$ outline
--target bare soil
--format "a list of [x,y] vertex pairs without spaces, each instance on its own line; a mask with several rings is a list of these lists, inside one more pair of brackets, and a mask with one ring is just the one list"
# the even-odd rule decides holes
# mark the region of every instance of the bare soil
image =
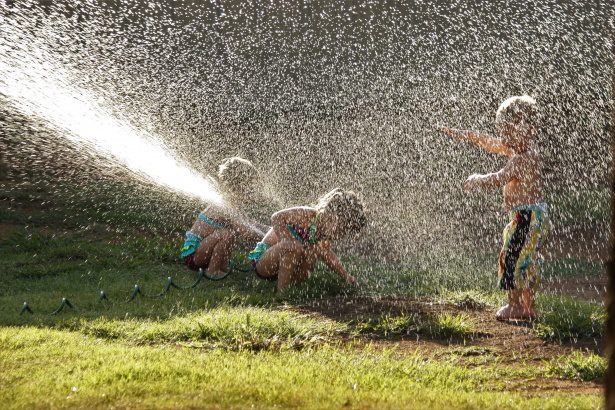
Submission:
[[348,321],[372,319],[384,316],[415,315],[426,317],[446,313],[458,314],[462,313],[469,316],[479,331],[468,339],[441,339],[424,336],[410,335],[386,340],[387,344],[393,342],[399,345],[399,349],[415,351],[418,347],[434,354],[441,353],[443,349],[447,351],[452,347],[465,347],[484,348],[484,350],[497,355],[501,355],[505,362],[521,359],[540,361],[581,349],[597,353],[601,353],[601,342],[590,339],[573,343],[555,343],[547,342],[537,337],[532,330],[532,323],[525,321],[499,321],[495,319],[495,308],[466,309],[446,303],[423,302],[391,298],[355,298],[333,297],[310,302],[297,307],[299,311],[313,313],[338,321]]
[[[295,308],[299,312],[322,316],[339,321],[349,321],[373,319],[388,315],[393,316],[417,314],[423,316],[431,316],[443,313],[464,314],[470,317],[479,331],[467,338],[436,338],[425,335],[412,334],[394,337],[367,335],[360,336],[357,346],[362,347],[369,344],[377,349],[392,349],[399,354],[406,355],[413,354],[418,351],[427,356],[439,359],[455,358],[457,363],[471,367],[486,364],[502,366],[518,366],[522,363],[540,366],[546,361],[578,350],[598,354],[602,353],[602,341],[589,339],[566,343],[547,342],[537,337],[532,330],[532,323],[525,321],[496,321],[494,308],[465,309],[451,304],[415,301],[390,298],[353,298],[333,297],[307,303]],[[553,390],[580,393],[599,393],[603,390],[601,381],[589,382],[549,378],[533,378],[526,380],[509,380],[510,389],[531,395]]]
[[12,231],[17,230],[20,226],[12,224],[0,223],[0,240],[6,239],[10,234]]

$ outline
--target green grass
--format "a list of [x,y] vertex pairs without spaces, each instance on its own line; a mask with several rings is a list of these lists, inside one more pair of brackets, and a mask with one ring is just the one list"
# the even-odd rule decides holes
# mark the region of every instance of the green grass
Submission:
[[[219,282],[204,282],[194,289],[180,291],[174,289],[158,299],[138,297],[134,302],[125,303],[136,283],[147,295],[157,294],[163,289],[169,275],[177,283],[185,285],[195,280],[195,274],[187,270],[178,260],[175,243],[160,238],[128,237],[119,242],[104,232],[85,231],[68,234],[41,234],[19,229],[0,242],[0,269],[7,274],[0,286],[0,322],[6,324],[24,324],[53,325],[64,317],[121,319],[130,318],[163,318],[173,315],[183,315],[218,306],[273,306],[287,302],[293,303],[336,295],[356,293],[335,276],[320,269],[306,282],[284,294],[277,294],[272,284],[255,278],[251,273],[234,273],[226,280]],[[534,327],[539,336],[551,340],[574,340],[580,338],[598,338],[602,336],[603,309],[600,304],[580,301],[569,297],[538,294],[538,308],[542,315]],[[465,320],[453,317],[416,318],[411,316],[398,318],[381,318],[364,325],[375,333],[384,335],[418,333],[427,334],[437,337],[463,336],[474,331],[457,326]],[[501,303],[501,293],[474,291],[444,291],[434,297],[466,309],[478,309]],[[68,298],[77,309],[68,309],[59,317],[50,316],[64,297]],[[359,278],[368,282],[375,277],[372,270],[363,266],[363,273],[355,260]],[[35,317],[17,315],[25,300],[36,312]],[[103,289],[111,302],[100,302],[97,297]],[[381,285],[381,294],[398,292]]]
[[97,224],[109,224],[120,230],[133,229],[152,232],[181,232],[191,221],[201,205],[198,201],[185,197],[178,197],[149,183],[131,178],[106,178],[102,179],[98,171],[65,176],[60,177],[31,169],[32,174],[27,173],[16,178],[20,183],[0,180],[0,221],[34,227],[46,227],[51,226],[69,229],[81,229]]
[[467,315],[463,314],[440,313],[432,316],[421,316],[417,314],[408,315],[392,316],[386,315],[379,318],[360,321],[356,324],[356,330],[360,333],[383,337],[410,335],[418,335],[422,334],[437,338],[464,338],[472,336],[476,331],[475,325]]
[[0,400],[6,408],[59,407],[82,408],[110,407],[187,408],[206,408],[210,407],[243,408],[254,405],[258,408],[284,407],[295,408],[338,408],[344,406],[356,408],[548,408],[598,408],[602,402],[601,395],[568,394],[559,392],[543,393],[530,397],[508,391],[508,382],[520,382],[529,376],[539,377],[543,371],[502,367],[467,368],[430,360],[419,355],[399,356],[393,352],[325,346],[301,351],[259,352],[149,346],[136,346],[120,341],[110,342],[74,332],[42,330],[30,327],[3,328],[0,334],[0,384],[11,387],[0,389]]
[[563,259],[550,260],[546,262],[544,266],[543,279],[557,280],[558,278],[587,277],[605,276],[605,270],[603,262],[597,261],[568,258],[561,258]]
[[481,310],[490,307],[494,307],[502,304],[505,300],[505,293],[492,289],[489,292],[476,290],[456,291],[448,291],[434,298],[434,302],[445,302],[465,310]]
[[335,336],[348,330],[346,325],[320,317],[316,318],[286,310],[249,307],[221,307],[177,316],[173,316],[163,320],[139,319],[114,319],[100,318],[92,320],[80,319],[72,319],[58,323],[55,328],[76,331],[99,338],[125,341],[135,344],[163,345],[176,344],[233,350],[247,349],[252,350],[264,350],[300,349],[334,341]]
[[533,326],[533,330],[538,336],[547,340],[558,341],[574,341],[585,338],[593,338],[602,339],[606,317],[606,313],[602,304],[594,302],[588,302],[565,296],[540,295],[537,299],[537,307],[540,314],[538,320]]
[[547,200],[550,205],[550,211],[553,222],[559,225],[565,225],[578,224],[583,222],[600,223],[608,223],[610,220],[610,202],[611,192],[608,186],[579,189],[566,189],[550,192]]
[[558,358],[553,359],[547,363],[548,373],[555,376],[567,379],[573,379],[577,380],[590,381],[602,379],[606,373],[607,365],[607,360],[595,354],[584,354],[578,351],[569,355],[565,355]]

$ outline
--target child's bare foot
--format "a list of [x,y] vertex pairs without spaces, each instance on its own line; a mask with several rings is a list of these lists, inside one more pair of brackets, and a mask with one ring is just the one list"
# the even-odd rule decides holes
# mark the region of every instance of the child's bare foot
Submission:
[[496,314],[496,320],[509,320],[513,319],[515,320],[528,319],[522,307],[514,305],[509,303],[498,310]]

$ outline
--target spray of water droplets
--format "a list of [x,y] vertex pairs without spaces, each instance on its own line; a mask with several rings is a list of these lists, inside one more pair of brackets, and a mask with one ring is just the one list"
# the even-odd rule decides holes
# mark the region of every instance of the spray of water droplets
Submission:
[[[608,190],[606,181],[612,162],[608,148],[612,100],[610,78],[613,11],[608,1],[532,1],[521,4],[503,1],[408,2],[404,4],[365,1],[348,4],[333,2],[270,3],[234,1],[210,2],[83,1],[75,2],[5,2],[0,11],[0,114],[6,151],[14,159],[9,166],[54,167],[38,160],[66,140],[78,145],[66,151],[78,158],[80,150],[90,150],[100,168],[126,167],[162,187],[210,201],[221,199],[202,175],[211,174],[222,158],[239,154],[252,160],[260,169],[272,208],[314,202],[321,194],[338,185],[361,192],[367,204],[371,224],[361,237],[350,240],[347,246],[377,261],[410,261],[427,270],[447,265],[467,282],[466,254],[482,255],[498,250],[499,232],[506,218],[498,191],[466,196],[460,186],[469,173],[497,171],[503,164],[502,160],[447,139],[436,130],[441,125],[494,132],[494,114],[500,102],[511,95],[530,94],[539,101],[543,129],[537,144],[544,156],[546,189],[558,230],[555,253],[565,256],[570,252],[598,259],[607,231]],[[167,215],[190,208],[175,204],[171,210],[159,209]],[[25,134],[41,148],[34,151]],[[587,236],[580,246],[576,237]],[[100,165],[112,159],[114,165]]]

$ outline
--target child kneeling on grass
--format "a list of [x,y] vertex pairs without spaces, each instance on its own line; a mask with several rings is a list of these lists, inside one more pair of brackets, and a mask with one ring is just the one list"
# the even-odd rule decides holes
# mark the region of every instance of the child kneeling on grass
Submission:
[[238,243],[245,242],[254,243],[262,236],[267,227],[249,220],[242,211],[253,199],[253,188],[258,180],[258,172],[251,162],[239,157],[233,157],[224,160],[219,166],[218,177],[225,199],[225,206],[210,205],[200,213],[190,230],[186,232],[186,239],[181,251],[181,256],[187,266],[193,270],[206,269],[207,276],[213,279],[226,276],[231,253]]
[[503,245],[499,259],[499,288],[508,292],[508,304],[500,308],[496,314],[496,319],[532,319],[536,318],[535,301],[535,291],[540,281],[543,258],[540,252],[548,231],[548,220],[547,205],[544,201],[541,172],[542,159],[533,143],[539,130],[535,100],[528,96],[517,96],[506,99],[499,107],[496,114],[496,128],[502,139],[494,138],[474,131],[461,131],[443,127],[442,132],[458,140],[466,140],[489,152],[509,157],[505,166],[497,172],[484,175],[476,174],[471,175],[464,184],[464,189],[468,191],[479,188],[490,188],[503,187],[504,205],[510,216],[510,221],[503,231]]
[[337,188],[322,197],[315,207],[303,206],[290,208],[279,211],[272,215],[272,227],[249,256],[257,276],[269,280],[277,280],[278,291],[290,285],[299,283],[307,279],[317,260],[321,260],[349,284],[357,285],[356,279],[347,272],[331,248],[332,243],[349,234],[359,232],[366,223],[363,205],[360,199],[352,192]]

